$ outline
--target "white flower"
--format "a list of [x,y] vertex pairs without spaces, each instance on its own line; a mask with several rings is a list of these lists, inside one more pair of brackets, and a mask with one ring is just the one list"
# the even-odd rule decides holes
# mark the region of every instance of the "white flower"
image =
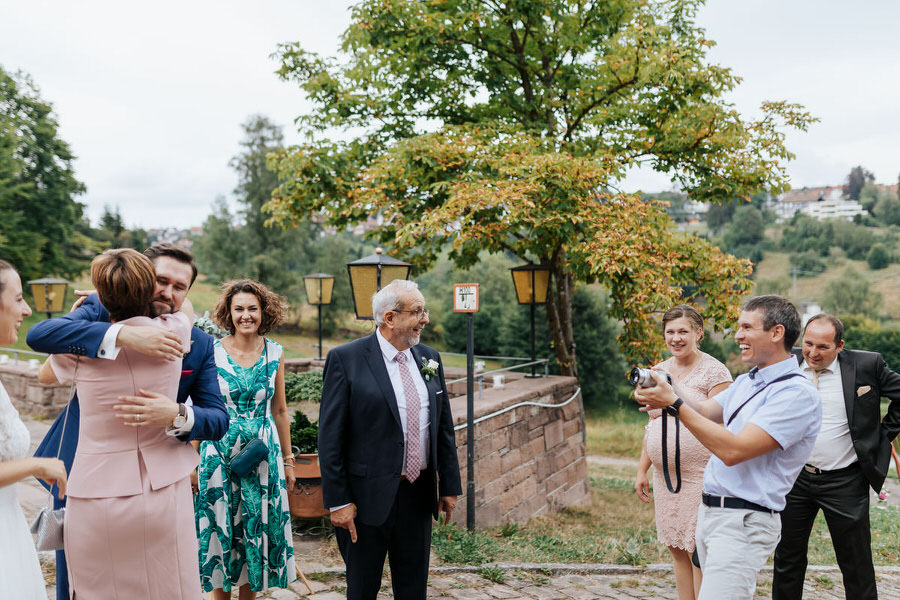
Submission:
[[439,363],[433,359],[429,359],[427,364],[427,368],[434,370],[435,370],[439,367]]

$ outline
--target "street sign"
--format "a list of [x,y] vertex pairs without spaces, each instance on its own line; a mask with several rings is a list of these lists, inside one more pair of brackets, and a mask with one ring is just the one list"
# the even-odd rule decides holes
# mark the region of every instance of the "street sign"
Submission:
[[471,313],[479,312],[479,284],[475,283],[466,283],[464,284],[454,284],[454,312]]

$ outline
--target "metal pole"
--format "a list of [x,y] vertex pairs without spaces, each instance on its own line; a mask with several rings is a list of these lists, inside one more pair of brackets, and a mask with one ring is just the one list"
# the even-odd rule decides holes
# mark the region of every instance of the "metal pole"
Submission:
[[318,358],[322,359],[323,355],[322,336],[322,305],[321,302],[318,306]]
[[467,472],[466,502],[467,529],[471,531],[475,530],[475,492],[474,469],[475,458],[474,409],[474,313],[467,313]]
[[532,297],[532,302],[530,305],[531,329],[531,335],[530,339],[531,347],[531,373],[530,377],[536,377],[535,370],[535,366],[534,361],[536,360],[535,343],[535,305]]
[[47,317],[48,319],[52,318],[52,313],[50,309],[51,307],[51,301],[49,291],[49,284],[45,284],[45,305]]

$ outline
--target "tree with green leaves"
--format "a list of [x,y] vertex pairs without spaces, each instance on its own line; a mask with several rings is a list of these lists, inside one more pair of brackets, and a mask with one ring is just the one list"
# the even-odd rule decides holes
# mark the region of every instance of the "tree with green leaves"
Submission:
[[843,272],[841,276],[830,283],[824,293],[822,300],[822,307],[828,312],[839,316],[850,315],[860,315],[874,318],[878,317],[882,302],[882,297],[881,293],[873,289],[870,282],[854,267],[848,266]]
[[67,143],[58,136],[58,125],[50,104],[41,99],[38,89],[26,74],[11,74],[0,68],[0,256],[14,263],[24,280],[49,275],[73,277],[82,271],[89,259],[84,248],[94,249],[96,245],[87,235],[90,230],[83,213],[83,205],[74,199],[85,191],[84,185],[75,178],[73,164],[74,157]]
[[851,170],[846,179],[843,188],[844,195],[850,199],[859,201],[861,192],[866,183],[874,182],[874,174],[861,166],[856,166]]
[[758,120],[745,119],[723,98],[739,81],[729,69],[709,63],[706,53],[713,43],[694,22],[700,1],[616,0],[601,3],[584,0],[521,0],[511,3],[488,0],[364,0],[353,8],[352,23],[342,37],[343,60],[318,56],[293,43],[280,47],[282,78],[297,81],[315,107],[297,121],[309,140],[272,157],[282,182],[267,207],[274,221],[287,224],[311,214],[321,214],[326,223],[341,229],[379,212],[385,224],[372,234],[423,271],[430,267],[445,247],[458,268],[471,267],[482,251],[503,252],[550,267],[553,285],[545,310],[561,372],[577,375],[572,304],[576,284],[599,282],[611,292],[611,315],[623,322],[621,342],[630,359],[648,360],[661,350],[656,322],[660,310],[680,301],[706,302],[706,316],[723,325],[735,316],[739,297],[747,288],[749,265],[722,253],[703,240],[678,234],[661,207],[618,190],[626,170],[642,163],[667,174],[697,201],[741,197],[767,186],[777,193],[786,186],[783,162],[792,157],[783,144],[785,127],[805,129],[811,119],[799,106],[782,102],[765,102]]

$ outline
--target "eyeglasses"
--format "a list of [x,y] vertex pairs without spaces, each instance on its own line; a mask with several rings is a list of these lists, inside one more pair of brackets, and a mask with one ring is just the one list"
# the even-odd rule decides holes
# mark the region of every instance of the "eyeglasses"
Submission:
[[410,310],[397,309],[392,312],[401,312],[410,313],[415,315],[417,320],[422,320],[423,316],[428,319],[430,311],[431,310],[423,308],[424,309]]

